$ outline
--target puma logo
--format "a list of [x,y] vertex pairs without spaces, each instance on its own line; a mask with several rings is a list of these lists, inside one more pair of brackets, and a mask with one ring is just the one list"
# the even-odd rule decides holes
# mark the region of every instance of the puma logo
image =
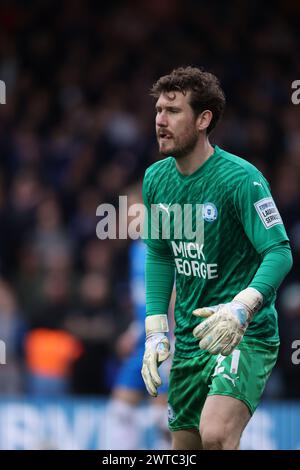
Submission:
[[231,381],[235,388],[236,385],[235,382],[239,377],[238,375],[236,378],[233,378],[226,374],[223,374],[223,377]]
[[169,205],[164,205],[166,204],[159,203],[159,207],[160,207],[165,211],[166,211],[169,216]]

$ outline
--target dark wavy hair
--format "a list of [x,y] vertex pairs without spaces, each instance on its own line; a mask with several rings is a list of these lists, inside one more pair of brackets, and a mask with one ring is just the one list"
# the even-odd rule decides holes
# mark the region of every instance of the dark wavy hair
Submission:
[[150,93],[154,98],[158,99],[161,93],[165,93],[179,91],[185,95],[189,90],[191,92],[190,99],[190,105],[196,116],[206,109],[212,111],[212,119],[207,129],[207,135],[213,130],[223,114],[226,100],[224,92],[217,77],[213,74],[196,67],[189,66],[175,69],[169,74],[161,77],[152,87]]

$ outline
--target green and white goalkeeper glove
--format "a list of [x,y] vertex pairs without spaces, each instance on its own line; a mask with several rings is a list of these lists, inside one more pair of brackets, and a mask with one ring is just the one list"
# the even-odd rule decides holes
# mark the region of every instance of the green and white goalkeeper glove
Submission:
[[167,315],[151,315],[146,317],[145,325],[146,331],[146,335],[145,350],[143,360],[143,364],[141,373],[147,390],[151,396],[156,397],[157,395],[157,389],[162,383],[158,370],[159,365],[168,358],[170,353],[170,346],[169,341],[165,333],[169,331]]
[[253,316],[261,307],[263,303],[263,296],[256,289],[249,287],[239,293],[230,303],[209,307],[200,308],[193,311],[194,315],[206,319],[193,329],[193,335],[200,340],[199,344],[200,348],[206,350],[212,354],[221,354],[226,356],[232,353],[232,352],[240,342]]

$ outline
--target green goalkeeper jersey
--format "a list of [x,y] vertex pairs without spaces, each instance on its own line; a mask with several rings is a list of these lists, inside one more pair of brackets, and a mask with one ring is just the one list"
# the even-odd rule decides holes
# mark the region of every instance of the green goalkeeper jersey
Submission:
[[[176,279],[175,330],[176,342],[176,350],[183,355],[199,355],[198,341],[192,336],[192,330],[200,322],[192,313],[196,308],[230,302],[236,294],[250,285],[253,278],[261,263],[263,257],[270,248],[283,242],[289,241],[281,218],[271,195],[269,185],[263,175],[250,163],[215,146],[214,153],[192,175],[184,176],[177,170],[175,158],[169,157],[152,165],[146,172],[143,187],[144,202],[148,211],[148,230],[145,235],[145,240],[149,247],[159,250],[171,257],[174,263]],[[263,307],[254,317],[246,331],[246,336],[257,338],[275,344],[279,343],[277,316],[274,304],[276,291],[266,300]],[[180,222],[177,217],[180,211],[175,216],[172,207],[180,207],[183,224],[183,228],[189,224],[194,232],[194,239],[183,230],[178,232]],[[159,208],[159,223],[156,228],[150,216],[151,207]],[[166,222],[170,224],[170,235],[163,229]]]

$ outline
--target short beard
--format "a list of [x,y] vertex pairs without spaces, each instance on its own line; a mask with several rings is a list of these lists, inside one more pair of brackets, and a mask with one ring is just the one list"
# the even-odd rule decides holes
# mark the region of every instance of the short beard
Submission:
[[196,146],[198,141],[198,137],[199,137],[197,133],[195,133],[189,138],[191,139],[187,140],[177,147],[174,147],[174,149],[168,152],[160,151],[160,155],[165,157],[170,156],[171,156],[177,160],[184,158],[192,152]]

